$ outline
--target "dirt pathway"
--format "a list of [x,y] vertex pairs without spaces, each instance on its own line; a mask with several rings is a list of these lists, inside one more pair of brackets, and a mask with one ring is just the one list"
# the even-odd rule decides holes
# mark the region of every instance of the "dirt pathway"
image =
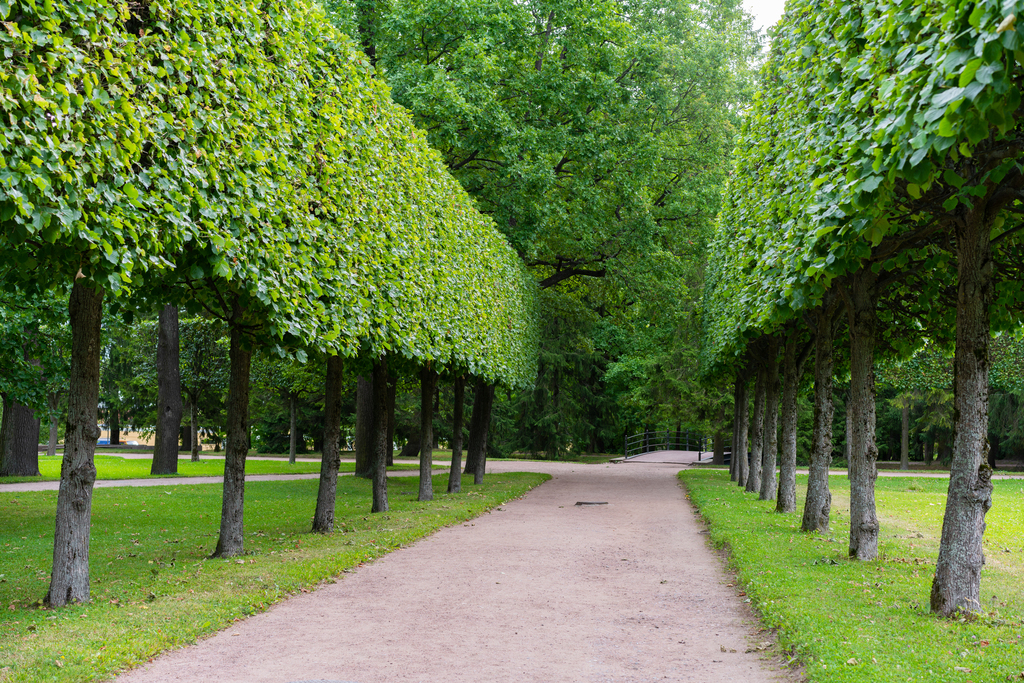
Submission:
[[[448,528],[344,576],[339,582],[288,600],[194,646],[168,654],[116,680],[120,683],[171,682],[289,683],[295,681],[390,682],[394,681],[485,682],[539,682],[742,681],[748,683],[787,679],[748,648],[758,645],[752,620],[705,539],[675,477],[680,465],[646,464],[601,466],[558,463],[498,463],[488,469],[548,471],[555,479],[473,522]],[[578,501],[604,502],[608,505],[575,506]]]

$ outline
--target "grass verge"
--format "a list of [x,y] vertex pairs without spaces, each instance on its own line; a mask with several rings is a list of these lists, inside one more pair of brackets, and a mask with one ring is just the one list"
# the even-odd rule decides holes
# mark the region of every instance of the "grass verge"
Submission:
[[[91,553],[92,603],[53,610],[43,608],[40,601],[48,587],[57,492],[0,493],[0,649],[0,682],[46,681],[71,682],[101,680],[143,662],[164,650],[184,646],[237,620],[264,610],[291,593],[307,590],[351,568],[418,539],[442,527],[464,521],[525,492],[550,477],[538,473],[491,474],[480,487],[464,481],[462,494],[437,493],[432,503],[416,503],[417,477],[389,480],[390,513],[370,516],[370,481],[351,477],[339,478],[335,534],[309,534],[318,481],[252,482],[246,483],[245,534],[246,555],[229,560],[208,559],[217,541],[222,489],[217,485],[180,485],[161,487],[95,489],[93,503]],[[445,491],[447,477],[434,476],[434,491]]]
[[[96,455],[94,459],[97,470],[97,478],[104,480],[137,479],[160,478],[164,477],[223,476],[225,460],[221,459],[209,459],[196,462],[179,460],[177,475],[150,475],[152,460],[146,459],[125,458],[111,455]],[[320,462],[296,462],[293,466],[286,461],[246,459],[246,474],[293,474],[320,473]],[[62,460],[60,456],[51,457],[40,455],[39,460],[40,476],[32,477],[0,477],[0,484],[39,481],[52,481],[59,480]],[[416,470],[418,466],[400,463],[388,468],[391,470]],[[355,464],[342,462],[339,472],[354,472]]]
[[[943,479],[880,477],[875,485],[881,530],[878,561],[860,562],[848,560],[849,486],[844,476],[829,479],[833,497],[832,534],[805,534],[799,531],[800,516],[774,514],[774,503],[756,501],[729,480],[728,472],[690,471],[679,474],[692,500],[708,523],[712,542],[727,549],[747,600],[760,613],[766,626],[778,628],[780,644],[804,664],[808,680],[832,683],[929,681],[978,683],[1024,679],[1022,648],[1024,609],[1024,489],[1021,481],[995,480],[994,506],[989,513],[985,542],[986,564],[982,578],[983,611],[977,619],[944,620],[928,612],[929,596],[937,553],[948,481]],[[798,478],[798,500],[802,506],[806,475]]]

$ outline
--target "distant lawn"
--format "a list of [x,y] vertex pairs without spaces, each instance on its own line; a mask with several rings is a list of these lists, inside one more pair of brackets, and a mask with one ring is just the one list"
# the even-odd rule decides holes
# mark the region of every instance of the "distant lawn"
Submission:
[[881,530],[879,560],[865,563],[847,560],[849,525],[849,485],[844,477],[829,478],[834,502],[830,535],[804,534],[798,531],[807,476],[798,477],[798,514],[775,515],[773,503],[760,502],[729,481],[728,472],[690,470],[680,473],[692,499],[709,524],[712,542],[727,547],[748,601],[760,612],[767,626],[779,628],[779,642],[805,664],[808,680],[826,682],[986,682],[1022,680],[1024,665],[1021,642],[1024,629],[1024,482],[995,480],[994,506],[987,516],[985,542],[986,564],[982,577],[982,616],[976,620],[947,621],[928,612],[948,479],[879,477],[875,486]]
[[[190,477],[195,476],[222,476],[224,471],[224,462],[223,458],[202,460],[198,463],[179,459],[177,475],[150,475],[151,459],[130,459],[112,455],[98,455],[95,458],[98,479],[111,480],[145,478],[158,478],[166,476]],[[246,459],[246,474],[293,474],[318,473],[320,469],[320,462],[300,462],[290,465],[287,461]],[[13,483],[31,481],[59,480],[62,457],[39,456],[40,477],[0,477],[0,483]],[[414,470],[417,466],[402,463],[389,468],[393,470]],[[342,462],[340,466],[340,472],[353,472],[355,464]]]
[[327,536],[309,533],[319,483],[315,480],[246,483],[245,556],[229,560],[207,559],[217,543],[222,487],[214,484],[107,488],[94,491],[91,544],[91,604],[48,610],[39,605],[48,587],[57,492],[0,493],[0,674],[0,682],[55,681],[70,683],[108,678],[167,649],[181,647],[249,615],[260,612],[290,594],[334,580],[341,572],[517,497],[550,477],[538,473],[491,474],[480,487],[464,481],[461,494],[445,494],[446,476],[434,476],[435,501],[417,503],[418,478],[393,478],[389,483],[390,513],[370,515],[371,482],[347,476],[338,480],[336,533]]

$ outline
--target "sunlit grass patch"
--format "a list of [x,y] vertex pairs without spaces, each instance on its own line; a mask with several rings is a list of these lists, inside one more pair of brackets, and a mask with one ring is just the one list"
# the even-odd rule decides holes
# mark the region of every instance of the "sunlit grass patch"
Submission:
[[[709,524],[712,542],[727,547],[747,597],[769,626],[779,628],[780,642],[804,662],[809,680],[834,682],[915,681],[1005,681],[1024,672],[1021,638],[1024,633],[1024,588],[1021,584],[1024,546],[1024,492],[1019,481],[995,481],[995,505],[989,514],[985,544],[987,563],[982,580],[983,612],[977,620],[947,621],[928,613],[930,587],[936,561],[948,479],[880,477],[875,487],[881,528],[879,560],[865,563],[848,560],[849,488],[846,478],[830,478],[833,497],[832,534],[826,535],[800,533],[800,514],[777,515],[773,503],[759,502],[729,481],[728,473],[693,471],[680,473],[694,501]],[[798,500],[802,506],[806,476],[798,478]]]

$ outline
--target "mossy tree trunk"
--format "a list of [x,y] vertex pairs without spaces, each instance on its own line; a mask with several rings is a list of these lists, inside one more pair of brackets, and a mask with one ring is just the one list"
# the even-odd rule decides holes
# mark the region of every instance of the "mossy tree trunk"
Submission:
[[331,533],[334,528],[337,488],[337,478],[340,465],[342,384],[343,378],[343,362],[340,355],[328,356],[326,367],[324,416],[324,438],[317,500],[311,531],[319,533]]
[[419,481],[418,500],[422,502],[433,500],[432,475],[432,452],[434,445],[433,420],[434,412],[433,408],[435,396],[437,392],[437,373],[430,362],[426,362],[421,368],[420,374],[421,384],[421,445],[419,463]]
[[230,342],[229,355],[230,369],[227,412],[227,446],[225,456],[225,463],[220,534],[213,557],[232,557],[244,552],[244,531],[243,524],[245,473],[245,464],[249,448],[248,415],[252,350],[245,343],[240,326],[232,325],[230,332]]
[[158,331],[156,360],[157,386],[158,391],[156,429],[151,474],[176,474],[178,470],[178,437],[181,427],[183,409],[180,371],[179,318],[177,306],[167,305],[160,310],[158,318]]
[[51,606],[57,607],[72,603],[89,601],[89,550],[92,494],[96,475],[94,460],[95,448],[100,432],[97,420],[100,370],[102,301],[104,294],[87,286],[81,279],[75,279],[69,301],[69,312],[72,341],[68,404],[68,417],[65,429],[65,446],[62,463],[60,488],[57,499],[53,560],[49,590],[44,601]]
[[861,560],[872,560],[877,557],[879,526],[875,498],[877,447],[875,438],[876,418],[876,402],[873,361],[877,330],[877,299],[875,291],[877,276],[867,268],[853,275],[848,290],[847,305],[850,339],[851,398],[849,407],[853,429],[849,465],[850,495],[850,520],[849,557]]
[[830,520],[831,496],[829,487],[828,472],[832,460],[833,384],[833,330],[832,315],[827,306],[821,306],[814,312],[815,324],[814,413],[813,417],[812,442],[807,491],[801,526],[804,532],[828,532]]
[[767,370],[764,362],[756,362],[757,367],[755,378],[755,393],[750,428],[750,447],[749,470],[745,485],[745,491],[753,493],[758,493],[760,489],[761,472],[764,442],[765,411],[767,386]]
[[778,451],[778,423],[780,394],[778,340],[772,336],[769,340],[767,355],[766,390],[764,428],[764,438],[759,499],[766,501],[775,501],[777,493],[776,467]]
[[383,357],[374,360],[372,372],[372,384],[385,390],[371,392],[372,397],[370,436],[373,479],[371,512],[385,512],[389,510],[387,490],[387,451],[391,449],[391,444],[387,444],[388,430],[387,394],[386,387],[388,375],[387,358]]
[[938,558],[931,593],[931,610],[945,616],[980,610],[980,575],[984,560],[982,541],[986,525],[985,516],[992,504],[991,468],[985,463],[988,450],[988,390],[990,323],[988,307],[991,301],[993,265],[985,204],[980,203],[955,223],[958,273],[958,289],[954,367],[954,436],[952,462]]
[[453,385],[454,401],[453,409],[452,454],[447,491],[451,493],[457,493],[461,491],[461,468],[463,432],[465,376],[459,372],[455,377]]

